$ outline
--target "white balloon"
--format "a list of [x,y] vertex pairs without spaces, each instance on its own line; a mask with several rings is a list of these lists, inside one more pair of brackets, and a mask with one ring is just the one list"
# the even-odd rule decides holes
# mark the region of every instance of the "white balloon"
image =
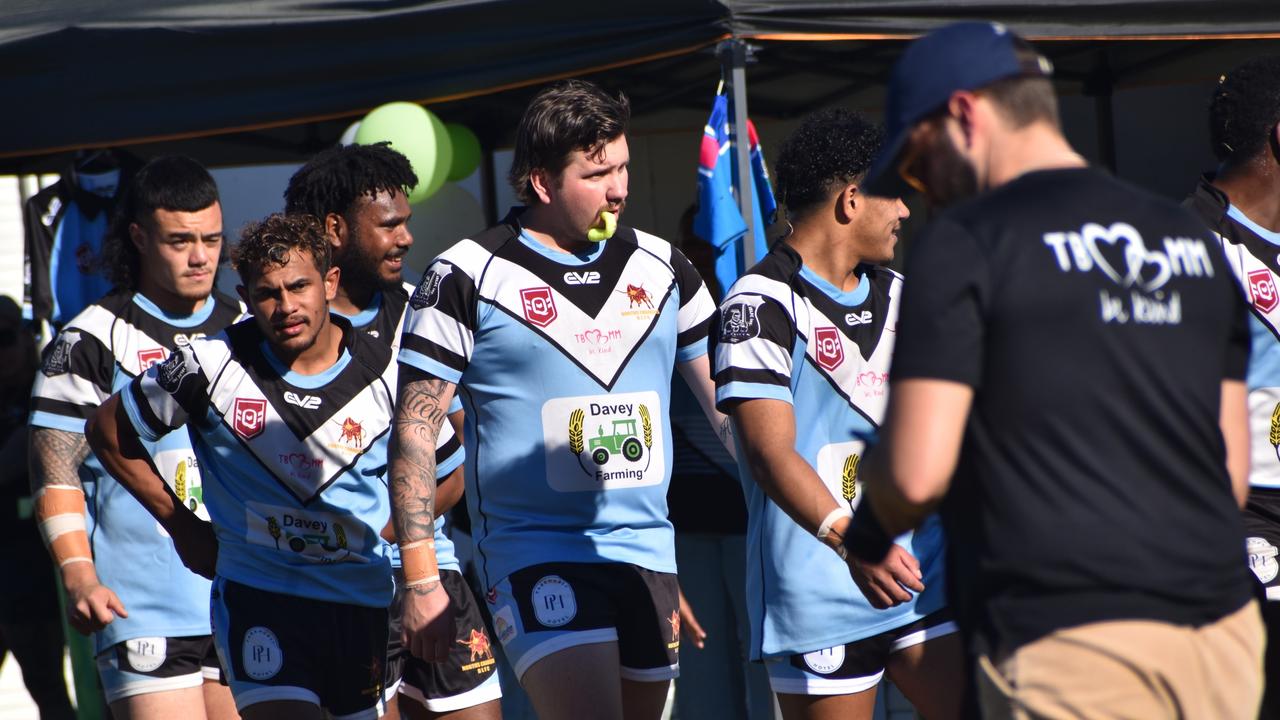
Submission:
[[361,124],[361,120],[357,120],[350,125],[342,134],[339,140],[339,145],[344,146],[348,146],[355,143],[356,134]]
[[[434,194],[419,204],[412,206],[412,217],[407,225],[414,238],[414,243],[404,259],[405,268],[415,276],[421,275],[432,259],[459,241],[485,229],[485,218],[481,204],[471,191],[455,183],[446,183]],[[406,279],[410,280],[410,273],[406,271]]]

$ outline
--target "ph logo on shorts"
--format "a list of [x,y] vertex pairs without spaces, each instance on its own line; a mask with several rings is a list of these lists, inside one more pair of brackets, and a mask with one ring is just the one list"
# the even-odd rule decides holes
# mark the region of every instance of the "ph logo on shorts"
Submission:
[[560,627],[567,624],[576,616],[577,609],[575,593],[569,583],[555,574],[541,578],[533,587],[531,600],[537,621],[545,627]]
[[167,637],[144,637],[125,640],[126,658],[129,665],[135,672],[146,673],[155,671],[163,664],[167,656]]
[[1248,537],[1246,541],[1246,548],[1249,566],[1260,582],[1265,584],[1275,579],[1280,572],[1280,564],[1277,560],[1280,550],[1266,539],[1259,537]]
[[245,672],[252,680],[266,680],[274,676],[280,671],[283,661],[283,653],[277,638],[273,631],[261,626],[256,626],[249,629],[245,634],[242,646],[242,660]]
[[845,658],[845,647],[843,645],[803,654],[804,663],[814,672],[823,675],[833,673],[843,665]]

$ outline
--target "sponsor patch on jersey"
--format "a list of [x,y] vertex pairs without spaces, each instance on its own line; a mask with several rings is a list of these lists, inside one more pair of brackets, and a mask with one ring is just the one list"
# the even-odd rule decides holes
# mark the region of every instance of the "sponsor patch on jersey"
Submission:
[[167,637],[142,637],[125,641],[126,659],[131,669],[141,673],[148,673],[156,670],[165,662],[167,655]]
[[495,612],[493,616],[495,632],[500,642],[505,646],[518,635],[519,631],[515,622],[513,608],[509,605],[505,605]]
[[615,291],[626,295],[628,302],[627,310],[622,311],[621,316],[628,317],[649,318],[660,312],[655,308],[653,294],[641,284],[626,283],[626,287]]
[[1276,559],[1280,552],[1276,546],[1263,537],[1249,537],[1245,540],[1249,566],[1260,582],[1266,584],[1275,579],[1280,572],[1280,562]]
[[46,376],[51,377],[67,373],[70,367],[70,358],[73,348],[81,339],[81,332],[74,330],[69,330],[60,334],[53,348],[47,357],[41,369]]
[[1248,276],[1248,284],[1251,298],[1254,305],[1258,310],[1264,313],[1270,312],[1280,305],[1280,295],[1277,291],[1273,276],[1269,269],[1264,268],[1250,272]]
[[815,358],[820,366],[829,372],[836,370],[844,362],[843,342],[839,331],[833,327],[818,327],[814,331]]
[[569,623],[577,614],[576,597],[571,585],[560,576],[550,575],[542,578],[534,584],[531,595],[531,601],[537,621],[545,627],[559,627]]
[[174,353],[160,363],[157,371],[156,380],[159,387],[170,394],[177,392],[183,378],[190,374],[187,370],[186,363],[181,353]]
[[845,647],[843,645],[803,654],[803,659],[807,667],[814,672],[821,675],[825,675],[835,672],[843,665],[845,658]]
[[410,305],[416,310],[433,307],[438,303],[441,285],[444,280],[453,271],[453,266],[446,263],[436,263],[428,271],[426,275],[416,289],[410,300]]
[[236,398],[233,405],[233,429],[243,438],[247,440],[255,437],[262,433],[265,428],[266,399],[242,398]]
[[660,398],[655,391],[551,399],[544,403],[541,411],[546,459],[546,475],[550,488],[562,492],[589,492],[656,485],[663,481],[665,470],[664,432]]
[[267,680],[279,673],[283,663],[283,651],[274,632],[264,626],[255,626],[246,631],[242,646],[242,661],[246,674],[253,680]]
[[208,511],[203,498],[202,477],[198,461],[191,450],[186,448],[160,450],[153,455],[152,459],[157,472],[166,482],[184,505],[203,520],[209,521]]
[[137,355],[139,368],[140,373],[144,372],[154,365],[163,362],[166,357],[166,352],[164,348],[156,348],[138,351]]
[[574,333],[573,337],[578,347],[589,355],[594,355],[610,353],[622,346],[623,332],[618,328],[588,328],[582,332]]
[[246,503],[246,540],[250,543],[271,548],[317,563],[368,562],[363,555],[365,534],[363,525],[353,516],[307,510],[291,507],[269,505],[250,501]]
[[545,327],[553,322],[558,316],[551,289],[547,286],[542,287],[521,289],[520,293],[524,317],[531,323],[539,327]]
[[722,343],[734,344],[758,337],[760,329],[757,306],[743,302],[731,304],[724,309],[721,316],[719,331],[719,338]]
[[861,482],[858,477],[858,472],[862,455],[865,449],[865,443],[861,441],[847,441],[825,445],[819,449],[816,459],[816,470],[834,499],[847,505],[851,510],[855,510],[861,499]]

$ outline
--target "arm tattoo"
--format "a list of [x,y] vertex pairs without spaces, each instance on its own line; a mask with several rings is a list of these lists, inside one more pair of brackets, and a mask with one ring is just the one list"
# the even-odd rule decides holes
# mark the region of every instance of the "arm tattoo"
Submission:
[[406,383],[401,389],[396,411],[389,463],[389,483],[395,532],[400,542],[405,543],[432,537],[434,532],[434,498],[436,486],[436,444],[441,422],[445,420],[447,404],[442,401],[442,394],[450,384],[435,378]]
[[48,428],[32,428],[30,443],[30,479],[33,493],[46,485],[54,484],[65,485],[80,488],[81,484],[78,472],[80,466],[88,456],[90,451],[85,434]]

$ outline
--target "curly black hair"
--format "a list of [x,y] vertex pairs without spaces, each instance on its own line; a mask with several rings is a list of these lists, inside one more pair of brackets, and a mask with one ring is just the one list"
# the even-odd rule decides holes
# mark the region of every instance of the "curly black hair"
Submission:
[[285,192],[286,212],[292,214],[304,213],[322,219],[331,212],[345,217],[360,196],[367,195],[372,200],[380,191],[406,193],[418,184],[418,178],[407,158],[385,142],[368,145],[335,146],[320,152],[292,176]]
[[1280,55],[1271,55],[1253,59],[1233,69],[1221,78],[1212,96],[1209,107],[1210,134],[1214,153],[1219,161],[1229,166],[1245,164],[1257,156],[1268,144],[1271,133],[1280,121]]
[[860,181],[884,141],[884,129],[858,112],[834,108],[817,111],[808,115],[783,143],[774,166],[779,199],[791,218],[801,217],[826,201],[838,188]]
[[232,252],[232,264],[246,286],[272,268],[286,265],[289,261],[289,253],[294,250],[310,254],[317,269],[322,276],[327,273],[331,265],[331,246],[318,219],[308,214],[293,214],[275,213],[258,222],[251,222],[242,229],[240,241]]
[[140,272],[141,258],[129,232],[130,224],[149,222],[153,213],[159,209],[176,212],[199,212],[219,202],[218,187],[207,169],[197,161],[185,156],[169,155],[154,158],[139,169],[123,192],[104,240],[100,260],[101,269],[114,288],[136,290]]

